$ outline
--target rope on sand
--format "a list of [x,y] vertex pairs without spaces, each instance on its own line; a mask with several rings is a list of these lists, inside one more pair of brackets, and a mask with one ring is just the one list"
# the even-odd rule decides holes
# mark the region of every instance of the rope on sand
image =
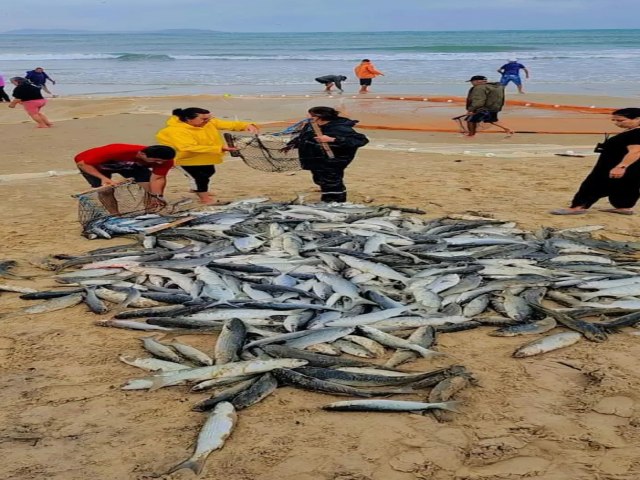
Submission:
[[0,183],[23,180],[41,178],[61,176],[74,175],[80,172],[76,169],[74,170],[59,170],[57,171],[53,170],[45,172],[25,173],[12,174],[0,175]]
[[[571,111],[587,113],[609,114],[616,110],[615,108],[603,107],[570,105],[550,104],[539,102],[531,102],[519,100],[506,100],[504,104],[509,105],[552,110],[567,111]],[[437,97],[393,97],[381,97],[381,99],[390,100],[419,101],[457,103],[466,103],[466,97],[451,96]],[[539,134],[544,132],[535,132]]]

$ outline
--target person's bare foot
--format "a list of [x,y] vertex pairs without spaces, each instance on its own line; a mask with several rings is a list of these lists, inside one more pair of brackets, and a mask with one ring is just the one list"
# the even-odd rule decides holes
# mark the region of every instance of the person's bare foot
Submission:
[[198,200],[199,198],[199,203],[206,205],[210,205],[216,203],[215,199],[208,193],[197,192]]
[[602,212],[613,213],[623,215],[633,215],[634,213],[633,209],[629,208],[608,208],[606,209],[601,209]]

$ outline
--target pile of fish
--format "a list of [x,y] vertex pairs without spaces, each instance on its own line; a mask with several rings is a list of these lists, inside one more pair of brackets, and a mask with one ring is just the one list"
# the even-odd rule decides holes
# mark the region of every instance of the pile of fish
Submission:
[[[84,303],[96,314],[113,313],[112,318],[96,322],[102,326],[151,331],[155,335],[141,339],[153,358],[120,357],[123,362],[155,373],[128,381],[124,390],[152,390],[186,383],[196,392],[211,390],[212,396],[194,406],[194,410],[210,412],[191,458],[171,469],[190,468],[199,474],[209,453],[222,446],[235,425],[237,411],[257,403],[283,385],[360,399],[327,404],[324,409],[342,411],[431,411],[440,422],[449,420],[458,403],[450,399],[474,381],[472,375],[445,353],[434,350],[438,335],[491,325],[493,336],[527,336],[535,338],[515,350],[513,357],[528,357],[571,345],[583,339],[603,343],[609,334],[640,322],[640,265],[636,264],[640,244],[593,238],[593,227],[558,230],[543,228],[531,233],[521,230],[513,223],[482,217],[452,216],[433,220],[407,215],[407,208],[348,204],[298,205],[255,199],[236,202],[207,212],[189,212],[194,219],[178,227],[139,237],[136,243],[99,249],[80,256],[57,255],[55,280],[66,288],[25,292],[21,298],[46,300],[14,314],[36,314]],[[174,339],[177,335],[216,333],[217,339],[207,353]],[[397,368],[421,358],[432,359],[441,367],[419,372]],[[413,396],[426,401],[379,399],[397,394]],[[14,285],[0,285],[0,290],[26,291]]]

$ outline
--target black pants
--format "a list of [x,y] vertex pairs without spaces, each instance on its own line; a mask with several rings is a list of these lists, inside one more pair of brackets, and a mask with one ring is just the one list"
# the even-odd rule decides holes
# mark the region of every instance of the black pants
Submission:
[[5,102],[9,102],[11,101],[10,98],[4,90],[4,86],[0,86],[0,102],[7,101]]
[[572,200],[571,207],[580,207],[589,208],[601,198],[608,197],[609,201],[614,208],[633,208],[640,198],[640,165],[633,165],[627,169],[624,176],[618,179],[613,179],[609,177],[609,172],[610,168],[597,168],[592,171],[582,183],[578,191]]
[[312,176],[314,183],[320,187],[321,191],[321,201],[326,202],[346,202],[347,198],[347,191],[344,182],[344,171],[346,166],[337,165],[330,168],[316,169],[311,170]]
[[208,192],[210,179],[215,173],[215,165],[203,165],[201,166],[181,166],[181,168],[190,181],[192,191],[198,193],[203,193]]

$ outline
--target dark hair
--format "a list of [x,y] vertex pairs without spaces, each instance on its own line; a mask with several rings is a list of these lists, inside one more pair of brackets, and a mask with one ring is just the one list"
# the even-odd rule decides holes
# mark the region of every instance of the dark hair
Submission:
[[145,148],[141,150],[148,158],[152,158],[162,160],[173,160],[176,155],[176,151],[171,147],[163,145],[153,145]]
[[31,83],[25,78],[23,77],[13,77],[9,79],[11,80],[9,81],[15,82],[19,85]]
[[629,108],[625,108],[616,110],[612,112],[612,115],[620,116],[624,117],[628,119],[633,119],[640,118],[640,108],[636,108],[633,107]]
[[362,62],[370,62],[370,59],[363,59]]
[[341,77],[342,80],[347,80],[347,77],[343,75]]
[[317,107],[313,107],[308,110],[308,114],[309,113],[313,115],[322,120],[333,120],[339,117],[339,112],[331,107],[319,106]]
[[210,111],[202,108],[194,107],[188,107],[190,108],[182,109],[178,108],[173,110],[172,114],[178,117],[182,121],[190,120],[196,118],[201,114],[209,114]]

